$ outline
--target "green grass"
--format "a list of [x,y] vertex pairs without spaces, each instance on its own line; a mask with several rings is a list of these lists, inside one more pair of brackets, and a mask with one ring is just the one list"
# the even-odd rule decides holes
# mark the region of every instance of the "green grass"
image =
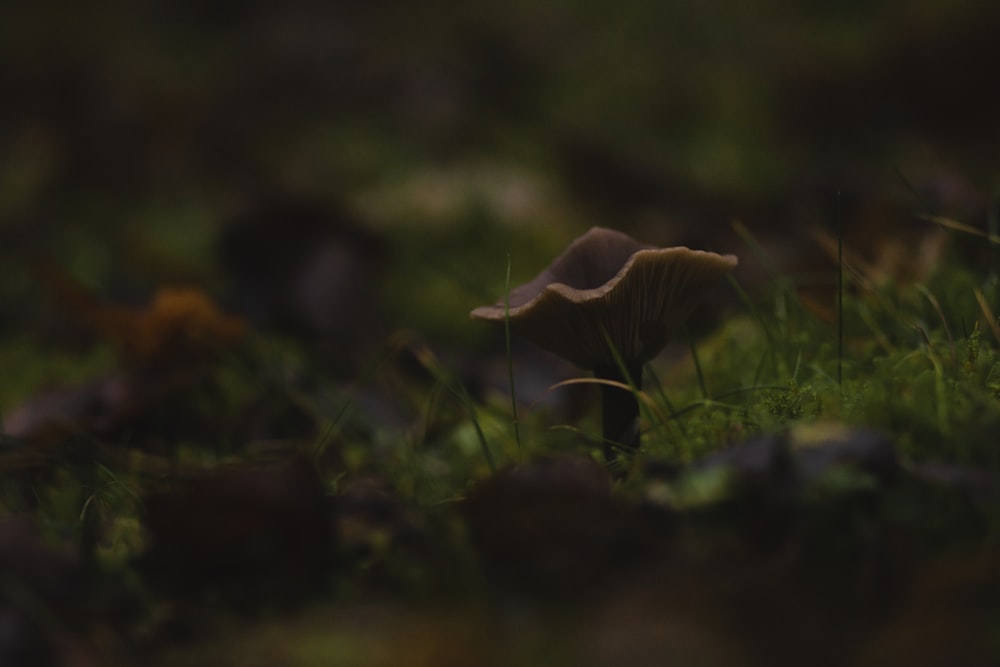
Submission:
[[[381,479],[422,530],[434,531],[443,560],[411,562],[389,529],[376,527],[367,537],[372,552],[337,573],[339,583],[317,608],[320,615],[361,603],[368,578],[375,578],[401,599],[410,601],[456,586],[473,598],[482,594],[458,508],[475,484],[507,468],[547,456],[570,456],[601,461],[597,396],[578,422],[569,423],[537,406],[524,406],[516,389],[518,362],[507,331],[504,337],[506,387],[473,397],[453,356],[411,332],[395,334],[351,382],[333,381],[312,365],[308,351],[293,340],[256,332],[242,349],[211,371],[212,381],[185,398],[193,414],[211,413],[226,441],[203,441],[189,433],[170,450],[140,452],[127,437],[115,442],[89,441],[82,433],[46,453],[46,475],[32,475],[27,487],[16,482],[21,443],[4,439],[0,450],[8,475],[0,491],[1,514],[30,513],[52,541],[77,540],[92,564],[125,596],[157,604],[132,574],[132,562],[149,544],[142,525],[144,492],[168,484],[178,470],[213,468],[224,462],[262,460],[299,451],[311,456],[331,493],[339,494],[356,479]],[[1000,350],[987,309],[997,310],[1000,288],[990,272],[953,259],[920,283],[876,285],[846,276],[842,297],[831,287],[829,298],[842,303],[842,320],[831,321],[815,314],[798,296],[796,277],[778,272],[760,289],[729,283],[730,308],[713,331],[677,340],[645,369],[645,389],[641,394],[643,446],[629,477],[616,483],[616,495],[630,503],[642,496],[684,512],[707,512],[727,499],[729,478],[724,472],[682,476],[672,481],[645,477],[643,464],[651,461],[688,462],[760,434],[799,430],[811,426],[870,426],[890,436],[904,463],[940,462],[1000,471],[995,435],[1000,429]],[[240,423],[245,406],[263,396],[301,408],[316,421],[318,436],[309,442],[241,442],[227,434]],[[291,632],[303,656],[354,655],[367,642],[339,636],[325,639],[291,617],[272,626],[275,633]],[[825,478],[805,498],[817,512],[839,498],[876,489],[871,478],[846,473]],[[901,491],[888,509],[912,523],[911,498]],[[552,386],[552,393],[595,380],[584,375]],[[477,328],[465,315],[454,326]],[[238,645],[226,639],[224,654],[231,655]],[[23,502],[25,491],[34,499],[29,508]]]
[[[999,301],[1000,289],[994,277],[955,261],[938,269],[924,284],[871,286],[849,281],[842,296],[842,320],[830,323],[814,314],[797,298],[795,278],[773,270],[772,287],[751,295],[746,287],[731,282],[737,304],[716,330],[700,340],[688,336],[688,354],[671,353],[650,363],[643,405],[643,456],[686,461],[757,434],[821,420],[880,428],[896,440],[905,459],[980,465],[996,469],[1000,462],[991,436],[1000,423],[1000,359],[994,334],[996,323],[987,319],[984,308]],[[468,481],[527,457],[574,449],[586,456],[587,444],[576,442],[572,432],[599,433],[595,409],[578,424],[562,424],[542,410],[519,410],[509,335],[506,331],[508,396],[487,395],[485,404],[474,401],[452,368],[418,340],[410,348],[427,375],[415,379],[390,359],[375,363],[350,386],[334,386],[317,376],[310,394],[289,390],[324,423],[315,457],[335,439],[348,456],[351,468],[388,476],[408,489],[435,489],[424,497],[429,502],[462,495]],[[259,335],[237,371],[226,365],[220,370],[221,386],[234,389],[233,409],[249,398],[254,377],[306,372],[307,363],[289,340],[272,344]],[[396,424],[365,423],[367,416],[355,409],[356,397],[371,392],[390,393],[385,399],[401,404],[405,416]],[[271,370],[276,349],[299,370]],[[17,379],[50,377],[57,366],[40,366]],[[27,388],[6,383],[11,395],[27,395]],[[92,366],[86,355],[69,380]],[[454,326],[474,329],[480,325],[463,319]],[[98,354],[98,368],[108,363]]]
[[[702,637],[709,648],[731,634],[704,635],[705,589],[689,597],[656,579],[688,580],[680,537],[645,586],[659,596],[647,622],[642,606],[601,598],[584,626],[563,618],[550,647],[553,614],[500,603],[485,593],[460,508],[480,483],[543,457],[601,461],[598,390],[592,378],[553,374],[550,395],[584,392],[568,410],[532,403],[508,322],[502,344],[467,313],[534,275],[578,232],[593,224],[703,239],[744,243],[741,263],[763,269],[759,282],[729,281],[712,329],[681,336],[643,371],[641,454],[611,496],[622,507],[659,503],[671,512],[712,511],[730,493],[725,471],[665,480],[644,463],[687,463],[762,434],[869,425],[890,437],[905,465],[936,462],[1000,473],[1000,282],[995,272],[1000,227],[991,126],[936,127],[953,80],[940,72],[967,70],[966,33],[977,39],[984,2],[896,1],[845,11],[770,2],[690,5],[631,0],[623,4],[485,2],[431,15],[423,7],[334,6],[316,12],[239,12],[222,23],[214,13],[119,11],[118,2],[92,8],[83,23],[44,4],[6,11],[0,50],[18,68],[7,138],[12,149],[0,173],[0,250],[6,271],[0,289],[0,520],[26,519],[52,548],[82,558],[89,576],[79,617],[6,572],[0,572],[0,612],[35,619],[73,655],[92,641],[103,657],[158,654],[151,664],[469,664],[499,643],[498,664],[578,664],[598,637],[623,646],[661,635]],[[135,304],[164,284],[193,283],[220,294],[224,277],[211,246],[227,213],[269,190],[344,204],[385,240],[389,251],[375,291],[380,318],[369,358],[358,359],[354,377],[331,377],[315,344],[258,330],[169,404],[142,405],[135,424],[99,438],[77,426],[37,444],[2,433],[17,408],[53,388],[77,388],[123,370],[111,346],[72,329],[36,280],[35,263],[49,260],[107,298]],[[313,462],[334,502],[356,483],[373,482],[388,495],[368,524],[331,527],[338,535],[355,530],[371,548],[361,555],[343,551],[307,611],[224,609],[214,593],[181,604],[147,587],[134,562],[150,545],[144,498],[193,474],[233,463],[264,462],[296,454]],[[878,282],[851,263],[852,240],[839,233],[874,192],[892,199],[880,179],[892,163],[913,197],[913,216],[948,232],[953,248],[931,274]],[[793,203],[848,172],[855,178],[820,216],[835,227],[837,267],[815,277],[790,273],[750,223],[706,231],[683,226],[780,209],[790,214],[763,225],[809,225]],[[909,566],[912,532],[951,549],[954,524],[982,517],[948,492],[914,485],[873,501]],[[870,544],[874,515],[831,531],[852,489],[869,501],[876,481],[842,470],[812,491],[830,553]],[[928,108],[904,106],[912,91],[871,89],[871,74],[888,62],[906,63],[923,36],[942,68],[925,79]],[[787,100],[804,100],[810,80],[838,85],[851,118],[797,118]],[[690,546],[713,580],[744,587],[710,540]],[[967,184],[993,201],[982,229],[960,216]],[[906,110],[896,127],[863,124],[870,92],[884,109]],[[752,605],[791,642],[796,618],[769,614],[770,587]],[[919,194],[941,185],[960,194],[938,211]],[[824,288],[825,320],[799,296],[803,287]],[[545,511],[507,500],[519,521]],[[588,163],[566,148],[580,142],[598,149]],[[48,577],[46,554],[29,552],[28,563]],[[725,554],[735,540],[731,523],[717,536]],[[458,588],[474,614],[447,604]],[[875,568],[846,583],[845,590],[882,574]],[[78,663],[115,664],[80,654]],[[796,610],[803,590],[791,581]]]
[[[977,290],[984,290],[995,303],[997,296],[995,280],[957,265],[939,268],[926,285],[885,285],[874,288],[849,287],[843,298],[843,321],[826,322],[805,309],[791,290],[782,284],[773,296],[746,306],[746,314],[733,316],[716,334],[692,348],[692,365],[672,371],[670,382],[659,382],[659,390],[677,407],[671,420],[678,428],[667,429],[665,424],[650,424],[646,450],[663,456],[676,451],[685,459],[757,433],[791,427],[800,422],[827,420],[879,428],[897,440],[904,458],[997,467],[997,454],[990,435],[1000,423],[997,381],[999,370],[996,341],[983,336],[992,326],[977,303]],[[671,373],[671,368],[659,368],[657,376]]]

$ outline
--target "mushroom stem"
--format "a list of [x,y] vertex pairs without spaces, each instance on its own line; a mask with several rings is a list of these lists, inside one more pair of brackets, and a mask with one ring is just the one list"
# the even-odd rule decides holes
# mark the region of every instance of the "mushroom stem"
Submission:
[[[639,406],[637,398],[633,391],[601,383],[602,407],[603,445],[605,458],[608,463],[614,463],[619,452],[624,452],[628,457],[639,448]],[[629,378],[624,377],[620,368],[599,369],[594,372],[596,378],[628,384],[630,379],[636,390],[641,390],[642,378],[642,363],[629,363],[625,365]]]

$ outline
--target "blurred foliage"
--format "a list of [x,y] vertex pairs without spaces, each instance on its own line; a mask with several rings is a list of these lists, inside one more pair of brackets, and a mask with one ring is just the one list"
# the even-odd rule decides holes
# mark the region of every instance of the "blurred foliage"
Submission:
[[[17,0],[0,6],[0,267],[0,608],[3,664],[648,664],[729,664],[752,653],[769,664],[802,664],[811,658],[886,665],[914,655],[970,664],[996,657],[997,617],[995,593],[1000,411],[1000,303],[995,246],[981,235],[997,233],[998,90],[987,63],[1000,61],[997,5],[977,0],[809,3],[524,2],[172,2]],[[554,384],[580,373],[517,341],[508,359],[502,336],[468,320],[469,309],[501,298],[509,260],[512,285],[528,280],[580,232],[599,223],[656,244],[684,244],[740,254],[740,270],[646,372],[642,451],[624,480],[601,469],[595,387]],[[507,364],[514,374],[521,440],[512,423]]]

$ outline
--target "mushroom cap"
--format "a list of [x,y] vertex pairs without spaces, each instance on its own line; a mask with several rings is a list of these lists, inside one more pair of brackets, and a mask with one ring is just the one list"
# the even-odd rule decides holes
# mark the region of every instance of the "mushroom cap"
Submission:
[[[737,257],[681,247],[657,248],[640,243],[623,233],[595,226],[575,241],[544,270],[531,281],[510,291],[509,314],[512,330],[583,369],[615,369],[617,365],[609,341],[625,363],[644,363],[659,353],[672,333],[680,327],[704,292],[715,285],[737,265]],[[502,299],[497,304],[477,308],[470,313],[473,318],[502,323],[505,319],[505,305]]]

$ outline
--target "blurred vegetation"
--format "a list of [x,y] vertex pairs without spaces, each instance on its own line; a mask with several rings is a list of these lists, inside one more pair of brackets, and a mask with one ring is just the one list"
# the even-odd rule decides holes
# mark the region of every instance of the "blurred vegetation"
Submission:
[[[989,65],[1000,60],[1000,6],[975,0],[812,3],[504,2],[406,4],[378,2],[71,3],[43,0],[0,7],[0,263],[0,614],[13,629],[0,639],[3,664],[609,664],[667,662],[803,664],[803,657],[870,664],[942,659],[985,665],[997,657],[997,433],[1000,426],[1000,287],[997,280],[999,93]],[[622,480],[601,469],[596,389],[586,384],[552,386],[581,372],[516,340],[508,357],[502,333],[468,320],[468,310],[503,296],[508,262],[513,286],[529,279],[592,224],[618,228],[645,242],[736,252],[741,266],[646,372],[642,452]],[[520,438],[512,421],[508,363],[515,379]]]

